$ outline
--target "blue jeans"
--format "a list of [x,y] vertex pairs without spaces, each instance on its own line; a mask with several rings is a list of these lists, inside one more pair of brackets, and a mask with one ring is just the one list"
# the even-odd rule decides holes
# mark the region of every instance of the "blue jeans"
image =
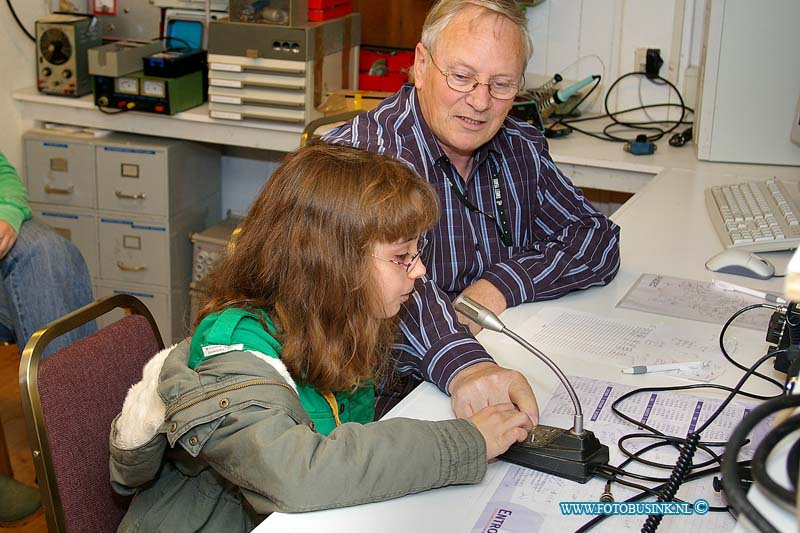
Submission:
[[[21,352],[32,334],[46,324],[92,301],[91,281],[84,261],[78,249],[71,243],[57,234],[50,227],[33,220],[28,220],[22,224],[15,244],[0,261],[0,339],[16,342]],[[52,353],[96,331],[95,323],[91,322],[54,339],[44,352],[43,357]]]

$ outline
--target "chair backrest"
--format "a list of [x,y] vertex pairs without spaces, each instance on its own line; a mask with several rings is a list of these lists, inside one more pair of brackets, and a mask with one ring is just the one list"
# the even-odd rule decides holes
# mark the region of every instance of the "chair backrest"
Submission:
[[300,147],[305,146],[311,139],[321,136],[316,132],[325,126],[329,126],[323,133],[333,128],[350,120],[365,111],[363,110],[349,110],[334,115],[324,116],[309,122],[305,127],[301,134]]
[[[112,420],[120,412],[128,389],[141,379],[144,364],[164,346],[153,317],[142,302],[130,295],[120,294],[98,300],[43,327],[31,337],[24,350],[20,367],[20,395],[49,532],[79,531],[84,532],[115,531],[127,508],[129,502],[115,494],[110,485],[108,440]],[[91,335],[56,352],[40,362],[40,355],[51,339],[117,308],[122,308],[131,313]]]

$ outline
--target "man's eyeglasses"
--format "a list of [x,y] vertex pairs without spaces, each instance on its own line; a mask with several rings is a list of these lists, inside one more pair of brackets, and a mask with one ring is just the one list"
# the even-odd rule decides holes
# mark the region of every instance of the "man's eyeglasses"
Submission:
[[491,96],[497,99],[510,99],[515,97],[519,91],[519,85],[508,81],[495,80],[488,83],[480,82],[474,75],[462,73],[443,71],[436,63],[433,58],[432,54],[428,52],[430,58],[432,63],[439,72],[445,77],[447,85],[452,89],[458,92],[467,93],[471,92],[479,85],[486,85]]
[[393,263],[404,268],[407,273],[412,271],[420,257],[427,241],[421,236],[418,241],[418,250],[415,254],[411,255],[408,262],[403,262],[391,259],[384,258],[373,254],[373,257],[382,260]]

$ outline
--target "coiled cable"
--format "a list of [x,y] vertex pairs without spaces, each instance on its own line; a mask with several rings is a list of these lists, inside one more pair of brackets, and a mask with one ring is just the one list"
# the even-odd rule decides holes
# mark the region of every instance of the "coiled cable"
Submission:
[[[695,432],[691,432],[687,436],[673,471],[663,490],[659,496],[657,501],[662,502],[668,502],[672,501],[678,490],[692,468],[692,461],[700,439],[699,433]],[[642,533],[654,533],[664,516],[659,514],[657,515],[649,515],[641,529]]]

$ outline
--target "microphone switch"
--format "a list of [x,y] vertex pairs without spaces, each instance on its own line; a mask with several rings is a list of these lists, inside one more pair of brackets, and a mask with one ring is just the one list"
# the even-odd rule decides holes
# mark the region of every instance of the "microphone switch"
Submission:
[[537,425],[530,431],[528,440],[514,444],[498,458],[512,463],[581,483],[585,483],[594,477],[597,467],[609,462],[609,450],[607,446],[600,443],[591,431],[585,431],[579,436],[570,430],[543,425]]

